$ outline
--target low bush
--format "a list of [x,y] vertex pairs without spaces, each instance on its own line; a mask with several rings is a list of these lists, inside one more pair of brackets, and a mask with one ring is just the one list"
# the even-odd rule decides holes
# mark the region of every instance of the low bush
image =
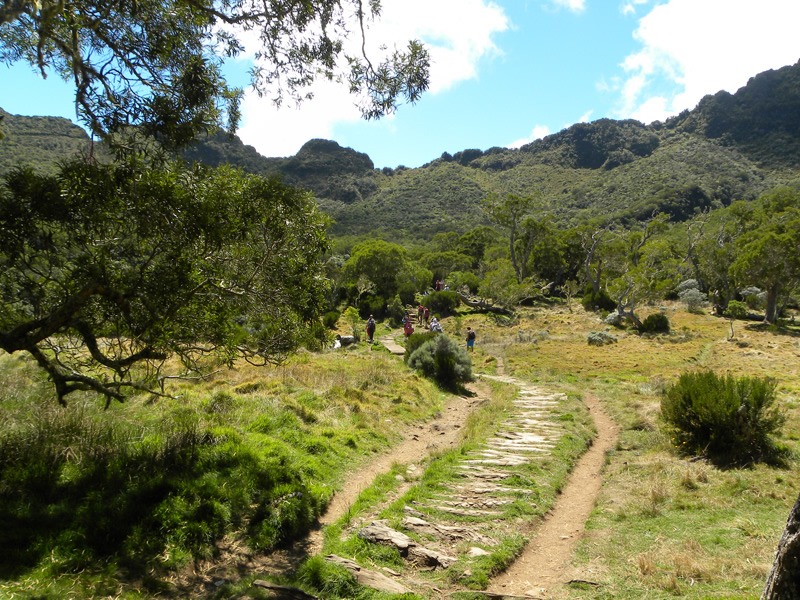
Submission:
[[669,332],[670,328],[669,320],[665,313],[654,313],[650,315],[644,320],[639,328],[639,333],[664,333]]
[[454,388],[460,383],[472,381],[471,360],[465,348],[461,346],[455,341],[443,334],[435,334],[436,338],[427,341],[413,351],[408,360],[408,365],[412,368],[420,371],[427,377],[434,380],[441,386],[447,388]]
[[602,346],[610,344],[617,342],[617,338],[604,332],[593,331],[595,332],[590,332],[587,336],[587,344],[597,346]]
[[334,310],[326,313],[323,318],[323,325],[329,329],[335,329],[340,316],[340,312]]
[[444,317],[449,316],[455,313],[461,303],[461,299],[457,293],[453,291],[442,291],[440,292],[433,292],[425,296],[422,304],[426,307],[430,309],[431,313],[440,317]]
[[666,391],[661,403],[662,416],[673,433],[672,438],[680,451],[688,455],[704,455],[715,462],[723,464],[745,464],[761,461],[771,461],[779,457],[772,437],[784,423],[785,418],[774,405],[776,394],[776,382],[769,378],[730,375],[720,376],[711,371],[683,373],[675,384]]
[[587,311],[603,310],[604,311],[611,311],[617,308],[616,302],[611,298],[605,290],[600,290],[599,292],[595,293],[592,286],[588,285],[584,293],[582,304]]
[[702,293],[699,289],[692,288],[681,291],[678,295],[679,299],[684,302],[689,312],[700,313],[708,304],[707,294]]
[[427,342],[435,339],[439,334],[434,332],[426,331],[422,331],[420,332],[411,334],[406,341],[405,348],[404,362],[408,364],[411,354],[418,348]]
[[399,295],[395,295],[393,299],[388,303],[386,311],[392,327],[397,327],[401,326],[403,317],[405,313],[405,306]]

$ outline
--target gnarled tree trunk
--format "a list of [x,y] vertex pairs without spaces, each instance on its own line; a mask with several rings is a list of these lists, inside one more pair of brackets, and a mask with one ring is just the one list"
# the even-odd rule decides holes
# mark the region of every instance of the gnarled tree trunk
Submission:
[[800,496],[799,496],[791,511],[777,550],[776,556],[760,600],[800,600]]

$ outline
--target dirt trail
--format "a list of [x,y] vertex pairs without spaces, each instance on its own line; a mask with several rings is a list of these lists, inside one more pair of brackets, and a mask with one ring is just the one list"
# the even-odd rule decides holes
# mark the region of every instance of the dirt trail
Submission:
[[[579,540],[602,483],[602,473],[606,451],[611,448],[617,437],[616,426],[603,412],[597,397],[587,396],[585,400],[599,432],[592,446],[577,464],[554,508],[541,523],[531,525],[525,533],[532,540],[511,567],[492,582],[487,593],[500,596],[556,597],[560,586],[574,579],[586,579],[569,566],[575,543]],[[402,433],[403,441],[389,452],[373,459],[348,477],[340,491],[336,493],[319,523],[321,527],[289,548],[261,557],[243,556],[233,548],[231,560],[247,570],[278,574],[293,570],[305,557],[320,553],[323,542],[322,528],[340,518],[377,476],[390,470],[393,464],[414,465],[434,452],[453,447],[460,443],[462,428],[471,412],[490,397],[490,387],[480,380],[468,386],[471,395],[453,397],[438,416],[428,424],[411,426]],[[512,464],[515,459],[531,460],[520,455],[547,451],[552,425],[543,424],[535,415],[547,408],[559,394],[547,395],[537,387],[503,374],[502,360],[498,360],[498,375],[487,377],[519,386],[517,417],[527,423],[514,425],[516,432],[507,430],[497,438],[489,439],[483,452],[466,457],[464,468],[470,470],[465,476],[466,485],[449,492],[448,500],[455,500],[460,513],[472,511],[479,504],[488,502],[487,489],[475,490],[484,500],[461,496],[464,487],[494,485],[480,478],[503,471],[502,464]],[[194,573],[184,590],[201,586],[211,590],[214,579],[229,577],[231,564]],[[402,354],[403,348],[395,343],[391,334],[379,339],[391,353]],[[481,506],[481,510],[493,510],[492,506]]]
[[584,527],[602,485],[602,473],[606,453],[615,443],[618,433],[617,427],[603,411],[597,397],[587,394],[585,401],[598,430],[598,435],[592,446],[578,462],[555,506],[541,524],[533,526],[525,535],[534,536],[523,552],[508,570],[493,580],[487,591],[493,594],[536,597],[574,579],[582,579],[581,575],[568,565],[575,545],[583,534]]
[[[320,525],[325,526],[334,522],[345,513],[362,491],[371,484],[375,477],[390,470],[394,463],[409,464],[421,461],[431,453],[453,447],[459,443],[462,427],[472,410],[487,399],[489,391],[485,384],[478,382],[467,386],[473,395],[454,397],[445,407],[440,416],[430,423],[411,427],[403,433],[404,440],[398,445],[392,448],[391,452],[380,456],[372,460],[361,469],[349,475],[341,490],[336,493],[326,511],[320,518]],[[308,549],[312,554],[322,550],[322,531],[314,531],[308,541]],[[381,340],[388,347],[387,341]]]

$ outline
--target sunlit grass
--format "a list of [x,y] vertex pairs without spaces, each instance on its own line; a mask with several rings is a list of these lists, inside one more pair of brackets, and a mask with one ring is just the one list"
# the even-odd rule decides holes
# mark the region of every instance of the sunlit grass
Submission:
[[201,380],[170,380],[165,390],[170,397],[137,396],[103,410],[104,402],[89,395],[72,394],[67,409],[57,406],[37,369],[15,356],[0,355],[0,413],[7,424],[0,439],[0,493],[3,497],[2,546],[14,551],[3,556],[0,595],[35,593],[43,598],[82,597],[144,598],[159,591],[173,572],[198,559],[214,559],[217,541],[232,536],[254,551],[267,550],[305,533],[351,469],[397,441],[403,424],[427,420],[441,408],[446,396],[431,383],[408,370],[396,357],[361,346],[344,352],[300,353],[281,366],[257,368],[243,364]]
[[[587,571],[583,579],[600,584],[568,586],[570,598],[702,598],[707,597],[758,598],[790,508],[797,496],[796,476],[800,426],[798,337],[768,331],[758,326],[737,325],[737,342],[728,341],[729,322],[707,314],[692,314],[673,304],[665,308],[672,326],[672,333],[646,337],[628,330],[609,329],[620,341],[600,348],[587,345],[588,332],[607,329],[597,315],[579,310],[534,310],[507,333],[507,339],[520,339],[515,329],[548,332],[535,339],[496,346],[509,372],[568,389],[593,392],[621,428],[616,448],[609,453],[603,489],[587,528],[589,533],[579,545],[575,565]],[[776,441],[794,453],[788,470],[761,465],[746,469],[722,471],[701,461],[682,460],[672,449],[672,441],[663,432],[660,419],[661,392],[687,370],[704,370],[773,377],[779,382],[779,404],[789,417]]]

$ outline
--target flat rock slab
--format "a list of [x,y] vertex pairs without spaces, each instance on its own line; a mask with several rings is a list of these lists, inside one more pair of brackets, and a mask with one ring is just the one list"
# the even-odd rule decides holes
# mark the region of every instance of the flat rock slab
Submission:
[[420,545],[408,536],[387,526],[378,520],[358,531],[358,537],[370,542],[388,544],[394,546],[409,560],[417,564],[430,567],[440,567],[447,568],[456,562],[456,558],[448,556]]
[[413,539],[406,535],[389,527],[383,523],[376,521],[358,531],[357,536],[365,540],[374,543],[381,543],[396,546],[403,554],[407,553],[409,547],[416,545]]
[[387,576],[379,572],[363,568],[354,561],[332,554],[325,557],[325,560],[341,565],[348,569],[355,577],[358,584],[369,588],[396,594],[402,594],[413,593],[411,590],[398,581]]
[[408,530],[423,535],[430,535],[448,543],[455,543],[465,540],[482,543],[488,545],[496,545],[496,541],[473,528],[454,526],[447,526],[429,522],[417,517],[411,516],[405,516],[402,521],[402,526]]

